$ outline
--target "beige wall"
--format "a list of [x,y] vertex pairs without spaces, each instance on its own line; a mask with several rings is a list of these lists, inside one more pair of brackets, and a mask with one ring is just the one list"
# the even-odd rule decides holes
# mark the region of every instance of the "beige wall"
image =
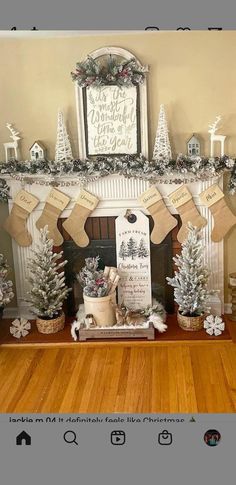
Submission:
[[[35,139],[41,140],[48,148],[48,156],[53,159],[56,133],[57,113],[59,106],[64,111],[75,157],[77,153],[77,132],[74,89],[70,74],[77,61],[83,59],[90,51],[105,46],[118,46],[130,50],[142,63],[150,65],[150,73],[148,79],[148,111],[150,147],[153,145],[160,102],[164,103],[167,110],[171,140],[174,153],[186,152],[186,141],[193,132],[198,133],[203,141],[203,154],[208,155],[209,149],[207,126],[219,112],[224,117],[222,133],[227,134],[226,151],[229,155],[236,155],[236,64],[235,60],[236,44],[236,32],[163,32],[159,33],[143,32],[137,33],[87,35],[78,37],[31,39],[9,39],[0,38],[0,54],[2,69],[0,80],[0,159],[4,158],[2,143],[9,140],[5,126],[7,122],[12,122],[22,134],[21,150],[24,158],[28,158],[28,150]],[[236,239],[236,228],[225,241],[225,280],[230,271],[236,271],[235,247]],[[10,244],[8,236],[1,231],[0,238],[0,251]],[[236,196],[229,198],[229,204],[236,213]],[[0,207],[0,225],[5,217],[5,209]]]

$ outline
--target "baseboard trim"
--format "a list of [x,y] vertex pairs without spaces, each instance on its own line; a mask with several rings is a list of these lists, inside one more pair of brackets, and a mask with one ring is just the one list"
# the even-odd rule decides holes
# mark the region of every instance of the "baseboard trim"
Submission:
[[[29,319],[36,318],[28,311],[30,310],[26,309],[19,311],[18,307],[6,307],[4,310],[4,312],[3,319],[16,318],[21,316],[22,317]],[[224,306],[224,313],[227,314],[231,314],[232,312],[232,304],[230,303],[225,303]]]
[[20,309],[17,307],[7,307],[4,309],[3,318],[3,319],[18,318],[22,317],[23,318],[30,319],[34,319],[35,317],[30,313],[29,309],[26,308]]
[[225,303],[224,306],[224,313],[227,314],[232,314],[232,304],[230,303]]
[[7,307],[4,309],[3,318],[4,319],[6,319],[19,317],[19,311],[17,307]]

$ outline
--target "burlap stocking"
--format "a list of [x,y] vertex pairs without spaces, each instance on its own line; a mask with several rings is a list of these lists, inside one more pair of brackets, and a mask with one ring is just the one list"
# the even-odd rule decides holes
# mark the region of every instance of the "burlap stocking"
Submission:
[[89,243],[89,239],[85,231],[84,226],[86,221],[88,217],[91,213],[96,207],[99,201],[95,196],[84,190],[82,190],[78,199],[69,217],[63,224],[63,226],[68,233],[79,247],[86,247]]
[[4,223],[3,227],[20,246],[25,247],[32,245],[32,238],[29,232],[28,232],[26,223],[29,215],[34,209],[37,205],[39,201],[36,197],[22,189],[17,195],[14,201],[12,209],[10,214]]
[[40,217],[36,222],[36,226],[39,230],[44,228],[46,225],[48,226],[49,236],[53,241],[55,246],[60,246],[63,242],[63,238],[57,227],[57,222],[59,217],[61,213],[69,203],[70,198],[61,192],[56,189],[52,189],[47,199],[44,207],[43,212]]
[[212,214],[214,219],[214,227],[211,236],[212,241],[217,242],[221,241],[226,235],[229,231],[236,223],[236,217],[231,211],[227,204],[223,193],[217,184],[215,184],[200,194],[200,198],[203,204],[208,207]]
[[144,206],[152,216],[154,223],[154,227],[151,234],[151,241],[156,244],[160,244],[165,238],[170,231],[177,225],[177,221],[171,214],[165,204],[160,193],[158,191],[155,186],[153,186],[139,196],[139,200],[142,206]]
[[207,220],[202,216],[201,216],[196,207],[191,194],[186,185],[184,185],[178,189],[174,192],[170,194],[169,198],[172,204],[178,211],[181,217],[182,225],[177,235],[177,240],[182,244],[187,237],[188,233],[188,222],[199,229],[203,227],[207,224]]

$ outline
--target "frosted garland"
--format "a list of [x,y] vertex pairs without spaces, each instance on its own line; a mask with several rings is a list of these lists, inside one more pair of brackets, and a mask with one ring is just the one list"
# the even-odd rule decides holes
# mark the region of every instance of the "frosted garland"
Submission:
[[[228,186],[229,193],[233,195],[236,191],[236,159],[227,156],[215,158],[187,157],[183,155],[179,155],[177,160],[171,160],[167,163],[164,159],[156,161],[154,160],[149,161],[143,156],[124,155],[117,157],[107,157],[101,156],[94,159],[80,160],[73,160],[69,163],[62,162],[58,164],[54,161],[43,160],[20,162],[13,160],[7,163],[0,163],[0,174],[10,175],[13,179],[30,184],[35,183],[39,185],[52,186],[85,186],[89,183],[97,180],[102,177],[114,174],[121,175],[127,178],[137,178],[155,183],[175,184],[195,182],[201,180],[215,180],[219,177],[226,171],[231,175]],[[2,200],[6,201],[6,195],[8,191],[5,184],[3,189],[0,182],[0,201],[3,193]],[[45,175],[42,181],[37,177],[41,175]],[[72,176],[74,180],[69,180]]]

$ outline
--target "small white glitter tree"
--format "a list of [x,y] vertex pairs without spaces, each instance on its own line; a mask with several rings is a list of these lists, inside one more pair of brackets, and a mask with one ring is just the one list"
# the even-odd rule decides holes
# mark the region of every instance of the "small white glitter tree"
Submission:
[[72,151],[70,142],[68,134],[66,129],[63,112],[59,111],[58,112],[58,116],[57,135],[57,139],[55,151],[55,163],[69,162],[74,159],[73,158]]
[[155,141],[153,153],[153,158],[154,160],[158,160],[163,159],[167,161],[171,160],[172,156],[171,148],[169,139],[167,121],[166,116],[165,109],[163,104],[161,104],[160,109],[158,123],[157,131]]

